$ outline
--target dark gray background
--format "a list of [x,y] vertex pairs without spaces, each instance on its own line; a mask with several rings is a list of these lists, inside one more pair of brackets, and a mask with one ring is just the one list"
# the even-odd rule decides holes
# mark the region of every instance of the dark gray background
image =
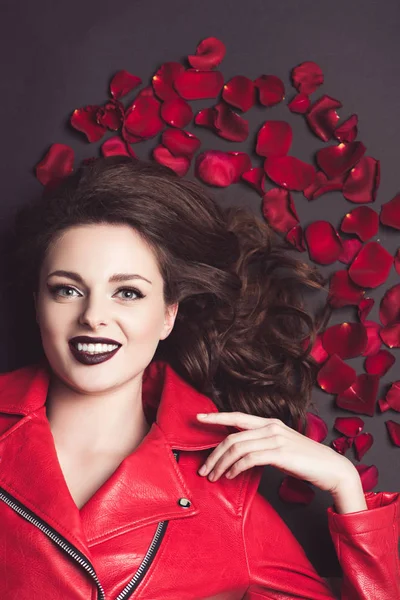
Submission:
[[[328,2],[281,0],[212,1],[156,0],[111,2],[104,0],[57,3],[47,0],[17,3],[3,0],[0,9],[2,32],[0,37],[2,117],[2,148],[1,255],[6,266],[10,227],[15,210],[30,197],[41,192],[43,186],[34,178],[33,168],[54,142],[71,144],[78,160],[96,155],[99,144],[89,144],[84,136],[67,126],[73,109],[89,104],[102,104],[107,100],[109,80],[117,70],[125,69],[142,78],[145,86],[162,62],[184,60],[202,39],[211,36],[219,37],[227,46],[227,54],[220,68],[226,81],[235,75],[245,75],[253,79],[262,74],[274,74],[284,79],[287,100],[295,94],[289,79],[291,68],[307,59],[317,62],[325,73],[325,83],[311,98],[327,93],[343,103],[340,113],[342,121],[355,112],[359,117],[359,138],[367,147],[367,154],[381,161],[382,179],[377,200],[372,206],[376,210],[400,191],[399,160],[399,50],[400,3],[396,0],[378,2],[361,0]],[[278,499],[277,488],[284,475],[272,467],[266,467],[261,490],[290,527],[321,574],[325,576],[339,574],[340,570],[327,528],[326,509],[331,503],[330,496],[317,490],[315,499],[309,507],[285,505]],[[3,286],[0,302],[2,318],[1,372],[35,361],[37,333],[29,298],[11,298]],[[379,482],[374,491],[399,491],[399,450],[390,442],[384,422],[399,416],[391,410],[381,415],[378,410],[374,417],[361,415],[365,422],[364,431],[374,434],[375,443],[361,462],[379,468]],[[290,154],[309,161],[314,152],[325,145],[308,130],[302,117],[289,112],[284,103],[271,109],[255,107],[245,114],[254,133],[266,119],[285,119],[293,126],[294,138]],[[326,219],[337,227],[345,213],[357,206],[335,192],[309,203],[300,193],[293,194],[302,226],[318,219]],[[224,189],[213,189],[216,199],[225,205],[245,205],[261,217],[259,196],[243,183]],[[206,130],[192,125],[188,128],[202,139],[202,150],[213,149],[251,151],[254,147],[254,135],[242,145],[225,141]],[[334,397],[315,388],[319,409],[329,428],[326,444],[337,436],[332,427],[335,417],[353,414],[335,407]],[[399,232],[381,227],[377,238],[393,254],[400,244]],[[393,268],[390,277],[384,285],[368,294],[379,302],[385,290],[400,280]],[[399,375],[399,360],[381,381],[380,396]],[[332,323],[356,319],[355,309],[348,307],[334,313]],[[147,158],[158,140],[154,139],[134,148],[140,157]],[[191,103],[195,110],[215,104],[213,99]],[[321,269],[327,274],[344,267],[340,262]],[[361,358],[347,361],[363,373]],[[378,320],[377,304],[368,318]],[[357,465],[351,450],[345,455]]]

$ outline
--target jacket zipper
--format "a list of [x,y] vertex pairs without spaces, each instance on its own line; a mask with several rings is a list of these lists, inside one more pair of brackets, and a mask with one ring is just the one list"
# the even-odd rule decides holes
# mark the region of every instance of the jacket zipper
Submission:
[[[6,492],[0,488],[0,500],[3,501],[15,511],[42,531],[53,541],[57,544],[89,573],[95,582],[98,589],[98,600],[106,600],[105,593],[93,566],[85,556],[62,536],[33,513],[27,509],[18,501]],[[155,534],[143,560],[132,579],[117,597],[115,600],[125,600],[130,597],[132,593],[137,587],[149,568],[159,547],[168,525],[169,521],[161,521],[158,525]],[[177,462],[179,459],[179,451],[172,450]]]

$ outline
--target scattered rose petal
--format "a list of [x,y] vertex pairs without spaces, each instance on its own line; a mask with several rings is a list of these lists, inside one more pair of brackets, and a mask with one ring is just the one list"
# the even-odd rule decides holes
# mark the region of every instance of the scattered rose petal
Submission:
[[331,264],[337,260],[342,251],[342,246],[340,237],[334,227],[329,222],[320,220],[312,223],[305,229],[305,237],[308,247],[309,255],[312,260],[320,264]]
[[170,168],[180,176],[184,176],[190,168],[190,159],[186,156],[174,156],[165,146],[159,145],[153,149],[152,153],[154,158],[158,163]]
[[357,124],[358,126],[358,119],[357,115],[353,114],[345,121],[340,125],[338,125],[334,131],[334,136],[341,142],[352,142],[357,137],[358,131]]
[[119,130],[124,120],[124,107],[121,102],[112,100],[103,106],[98,108],[96,115],[96,119],[98,124],[109,129],[113,131]]
[[322,344],[322,334],[317,334],[314,345],[313,346],[311,350],[310,354],[314,359],[317,363],[321,364],[325,362],[329,357],[328,353],[327,353]]
[[374,305],[375,301],[371,298],[365,298],[359,303],[358,308],[358,315],[361,322],[363,323]]
[[341,103],[327,95],[324,95],[313,103],[306,115],[306,120],[310,128],[318,137],[324,141],[328,141],[332,136],[340,117],[336,111],[336,109],[343,107]]
[[175,62],[165,62],[158,70],[152,78],[152,85],[155,93],[160,100],[167,101],[178,97],[178,92],[172,87],[177,76],[185,71],[184,67],[181,63]]
[[228,155],[221,151],[206,151],[200,154],[199,154],[196,160],[196,175],[207,184],[219,187],[225,187],[231,185],[236,176],[236,172],[234,164]]
[[264,161],[264,168],[269,178],[282,187],[292,190],[303,190],[313,182],[315,175],[315,168],[311,165],[291,156],[271,156]]
[[255,80],[254,83],[259,92],[259,102],[263,105],[268,107],[276,105],[284,99],[285,89],[282,80],[273,75],[262,75]]
[[324,441],[328,433],[328,428],[326,424],[322,418],[310,412],[307,412],[307,423],[305,435],[309,438],[315,441],[320,443]]
[[162,144],[175,156],[186,156],[191,159],[195,153],[199,148],[201,144],[200,140],[192,133],[179,129],[166,129],[162,134]]
[[252,80],[244,76],[238,76],[234,77],[223,86],[222,97],[225,102],[245,112],[255,105],[256,97],[256,89]]
[[379,216],[374,210],[366,206],[360,206],[345,215],[341,224],[341,230],[346,233],[355,233],[364,242],[377,234],[379,226]]
[[333,427],[338,431],[348,437],[354,437],[358,436],[361,432],[364,426],[364,421],[359,417],[336,417]]
[[286,234],[290,229],[299,223],[298,217],[290,192],[277,188],[273,188],[264,194],[262,202],[262,211],[264,216],[268,223],[275,231]]
[[97,122],[96,118],[99,107],[94,105],[88,105],[88,106],[74,110],[70,119],[71,125],[77,130],[83,132],[86,136],[89,142],[95,142],[101,139],[106,131],[106,127]]
[[380,220],[382,224],[392,227],[396,229],[400,229],[400,194],[397,194],[395,197],[386,203],[381,206]]
[[215,123],[215,111],[213,107],[203,109],[198,112],[194,120],[196,125],[203,126],[214,130],[215,128],[214,121]]
[[328,393],[338,394],[349,388],[356,379],[356,372],[352,367],[347,364],[338,356],[334,354],[326,361],[319,371],[317,377],[317,382],[322,389]]
[[372,356],[376,354],[380,349],[382,345],[382,341],[379,334],[381,329],[380,324],[373,321],[368,320],[364,320],[363,324],[366,328],[366,332],[368,337],[367,345],[363,352],[363,356]]
[[48,185],[56,187],[64,178],[71,174],[74,169],[74,161],[75,155],[73,149],[65,144],[52,144],[44,157],[35,167],[36,176],[42,185],[48,186]]
[[189,124],[193,117],[193,112],[191,106],[186,101],[181,98],[173,98],[175,99],[168,100],[162,103],[161,108],[161,116],[166,123],[174,127],[183,128]]
[[391,325],[381,328],[379,333],[382,340],[388,348],[396,348],[400,347],[400,321]]
[[330,305],[334,308],[340,308],[343,306],[347,306],[355,304],[357,305],[362,300],[365,293],[365,290],[354,284],[350,278],[347,270],[343,270],[334,272],[332,275],[329,286],[329,295],[328,300]]
[[250,169],[242,174],[242,179],[248,183],[262,196],[264,195],[265,191],[265,179],[266,177],[264,169],[261,167],[256,167]]
[[340,408],[361,414],[373,416],[376,402],[376,397],[378,392],[379,378],[377,375],[370,375],[367,373],[363,373],[358,375],[354,382],[345,390],[336,396],[336,405]]
[[396,271],[400,276],[400,248],[398,248],[394,257],[394,266]]
[[339,261],[345,264],[350,264],[354,259],[357,254],[363,245],[361,241],[355,238],[346,240],[342,239],[342,251],[338,258]]
[[195,55],[190,55],[187,57],[189,62],[193,69],[204,70],[213,69],[221,63],[226,53],[226,48],[224,43],[215,37],[208,37],[200,42],[197,47]]
[[121,137],[117,136],[113,136],[104,142],[101,147],[101,152],[104,157],[118,155],[129,156],[137,158],[136,154],[133,150]]
[[248,121],[235,112],[224,102],[219,102],[214,108],[215,113],[214,120],[214,124],[218,135],[230,141],[241,142],[247,139],[249,132],[249,126]]
[[311,104],[310,99],[308,95],[303,93],[299,93],[288,103],[288,107],[291,112],[296,113],[303,114],[307,112]]
[[113,77],[110,83],[110,92],[112,97],[117,100],[126,95],[130,92],[136,87],[142,83],[141,78],[131,74],[125,70],[119,70]]
[[244,152],[239,152],[233,151],[231,152],[227,152],[228,157],[230,157],[231,161],[234,166],[235,171],[235,175],[232,183],[237,183],[241,180],[242,174],[250,169],[251,165],[251,160],[249,156]]
[[374,439],[371,433],[362,433],[354,439],[354,443],[356,458],[360,462],[365,454],[371,447],[373,443]]
[[391,386],[386,395],[385,399],[388,404],[390,408],[400,413],[400,381],[395,381]]
[[379,317],[383,325],[391,325],[400,320],[400,284],[397,284],[386,290],[384,295],[380,302],[379,313]]
[[317,171],[316,176],[312,184],[303,190],[304,196],[309,200],[313,200],[330,191],[338,191],[342,190],[345,177],[345,174],[342,174],[332,179],[328,179],[323,171]]
[[390,410],[390,407],[386,400],[382,398],[381,397],[378,401],[378,403],[380,410],[382,413],[388,411],[386,410]]
[[344,455],[347,450],[349,450],[353,444],[353,438],[348,438],[344,436],[342,436],[337,438],[332,441],[332,446],[334,450],[343,455]]
[[282,481],[279,487],[278,492],[279,497],[282,501],[290,503],[302,504],[307,505],[311,503],[315,496],[315,492],[308,484],[301,480],[291,476],[287,476]]
[[355,284],[360,286],[373,288],[378,286],[385,282],[389,274],[393,261],[392,255],[378,242],[373,241],[366,244],[357,255],[349,268],[349,275]]
[[396,446],[400,446],[400,424],[392,420],[385,421],[385,423],[387,427],[388,432],[392,441]]
[[324,348],[329,355],[337,354],[340,358],[345,359],[353,358],[360,355],[366,347],[368,339],[365,327],[362,323],[349,323],[345,322],[340,324],[334,325],[325,330],[322,336],[322,341]]
[[304,236],[302,227],[300,225],[296,225],[290,229],[287,233],[285,238],[287,242],[294,246],[299,252],[305,252],[306,248],[304,242]]
[[277,156],[283,156],[287,154],[290,148],[292,142],[293,134],[291,126],[286,121],[266,121],[260,129],[257,136],[256,151],[257,154],[264,157]]
[[160,102],[154,95],[152,87],[146,87],[137,96],[126,112],[124,124],[124,139],[129,142],[130,136],[139,137],[142,139],[146,139],[156,136],[164,127],[164,123],[161,118],[160,113]]
[[314,92],[324,81],[324,78],[322,70],[319,65],[312,61],[305,61],[292,69],[291,75],[294,87],[301,93],[310,94]]
[[174,86],[179,95],[186,100],[193,100],[211,98],[216,98],[223,88],[224,82],[222,73],[218,71],[200,71],[193,69],[187,69],[176,76],[173,83]]
[[343,194],[346,199],[355,203],[366,203],[375,201],[380,181],[380,162],[372,157],[362,157],[354,167],[350,171],[343,185]]
[[365,369],[367,373],[372,374],[378,375],[380,377],[384,376],[394,363],[396,359],[389,351],[384,349],[377,352],[379,353],[372,356],[368,356],[365,361]]
[[353,167],[361,158],[367,149],[362,142],[354,142],[347,143],[342,143],[324,148],[320,149],[316,154],[316,159],[319,166],[330,179],[338,176],[344,173]]
[[371,490],[377,485],[378,481],[378,469],[373,465],[369,466],[363,465],[354,465],[359,474],[362,486],[364,492],[367,492]]

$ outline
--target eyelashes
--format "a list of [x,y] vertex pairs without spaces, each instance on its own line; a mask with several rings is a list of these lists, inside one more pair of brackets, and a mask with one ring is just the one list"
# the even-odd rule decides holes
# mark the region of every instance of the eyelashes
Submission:
[[[74,296],[68,295],[61,295],[59,292],[64,289],[72,290],[76,292],[76,290],[72,286],[59,284],[54,286],[48,286],[50,290],[51,295],[54,297],[68,298]],[[133,292],[138,298],[125,298],[124,300],[129,302],[130,301],[141,299],[145,297],[138,289],[131,287],[124,287],[119,289],[116,293],[123,291],[129,292]]]

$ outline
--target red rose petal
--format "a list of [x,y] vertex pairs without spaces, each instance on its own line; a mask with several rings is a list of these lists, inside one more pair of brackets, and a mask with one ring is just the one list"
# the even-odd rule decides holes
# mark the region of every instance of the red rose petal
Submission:
[[258,155],[266,157],[275,156],[283,156],[287,154],[290,148],[292,142],[293,134],[291,126],[286,121],[266,121],[260,129],[257,136],[256,151]]
[[400,284],[396,284],[387,290],[381,300],[379,310],[379,317],[383,325],[391,325],[400,320]]
[[118,155],[129,156],[137,158],[137,157],[131,146],[118,136],[115,136],[108,139],[102,144],[101,149],[102,154],[104,157]]
[[63,179],[73,172],[74,158],[74,151],[70,146],[58,143],[54,143],[50,147],[43,159],[36,165],[35,169],[37,178],[44,186],[51,185],[56,185]]
[[187,100],[191,100],[211,98],[216,98],[223,88],[224,82],[222,73],[218,71],[200,71],[193,69],[187,69],[177,75],[173,83],[174,87],[181,97]]
[[186,156],[191,159],[195,153],[199,148],[201,144],[200,140],[192,133],[179,129],[166,129],[162,134],[161,143],[175,156]]
[[354,239],[342,240],[342,251],[338,258],[339,261],[345,264],[350,264],[354,259],[357,254],[361,248],[363,244],[358,239],[354,238]]
[[386,203],[383,204],[381,208],[380,219],[381,223],[396,229],[400,229],[400,194],[397,194],[395,197]]
[[334,354],[326,361],[319,371],[317,377],[317,381],[321,389],[329,393],[337,394],[349,388],[356,379],[356,371],[342,360],[340,357]]
[[262,196],[264,195],[265,191],[265,179],[266,177],[264,169],[260,167],[256,167],[250,169],[242,174],[242,179],[248,183]]
[[230,158],[226,153],[219,151],[206,151],[200,154],[199,154],[196,160],[196,176],[206,183],[213,186],[224,187],[228,186],[232,183],[236,176],[236,171],[235,166]]
[[374,305],[375,301],[371,298],[365,298],[359,303],[358,308],[358,315],[361,322],[364,322],[369,313]]
[[282,80],[273,75],[262,75],[255,80],[254,84],[259,93],[259,101],[262,105],[270,107],[276,105],[284,99],[285,89]]
[[395,381],[391,386],[386,395],[385,399],[388,404],[390,408],[400,413],[400,381]]
[[263,197],[262,204],[262,211],[265,218],[269,224],[275,231],[286,234],[293,227],[299,223],[298,217],[290,192],[277,188],[273,188],[266,193]]
[[239,152],[234,151],[226,153],[230,158],[235,170],[235,175],[232,183],[236,183],[240,181],[243,173],[248,171],[251,166],[251,160],[249,156],[243,152]]
[[296,113],[303,114],[307,112],[311,104],[310,99],[308,95],[303,93],[299,93],[288,103],[288,107],[291,112]]
[[363,457],[368,450],[372,447],[374,439],[371,433],[363,433],[354,439],[354,443],[356,458],[359,462]]
[[375,408],[377,394],[379,382],[379,377],[376,375],[362,374],[357,376],[351,385],[345,390],[338,394],[336,398],[336,405],[340,408],[357,413],[373,416]]
[[239,76],[234,77],[223,86],[222,97],[227,103],[243,111],[247,111],[254,106],[256,99],[256,89],[252,80],[244,76]]
[[330,305],[334,308],[338,308],[349,305],[358,305],[363,298],[366,291],[354,284],[352,280],[349,278],[347,270],[339,270],[332,274],[330,281],[330,284],[328,300]]
[[300,225],[296,225],[290,229],[287,233],[285,238],[287,242],[294,246],[299,252],[305,252],[306,248],[304,242],[304,236],[302,227]]
[[179,128],[184,128],[189,124],[193,117],[193,112],[191,106],[186,101],[181,98],[175,98],[164,102],[161,106],[161,116],[168,125]]
[[343,194],[346,199],[352,202],[359,203],[366,203],[375,201],[380,181],[380,165],[379,161],[371,157],[362,157],[358,162],[351,170],[346,179],[343,186]]
[[396,348],[400,347],[400,322],[399,322],[388,326],[381,328],[379,333],[382,340],[388,348]]
[[345,174],[342,174],[332,179],[328,179],[326,175],[321,171],[317,171],[315,179],[313,183],[302,191],[304,195],[308,200],[313,200],[330,191],[342,190],[345,177]]
[[380,349],[382,345],[382,341],[379,334],[382,327],[377,323],[373,321],[368,320],[364,320],[363,324],[366,328],[366,332],[368,337],[367,345],[363,352],[363,356],[372,356],[376,354]]
[[98,124],[109,129],[113,131],[118,131],[123,123],[124,117],[124,107],[121,102],[112,100],[103,106],[98,108],[96,115],[96,119]]
[[248,121],[235,112],[227,105],[223,101],[214,106],[215,113],[214,124],[219,136],[231,141],[240,142],[244,141],[247,139],[249,132],[249,126]]
[[117,100],[122,97],[126,95],[130,92],[136,87],[142,83],[141,78],[131,74],[125,70],[119,70],[113,77],[110,83],[110,92],[114,99]]
[[400,248],[398,248],[396,253],[394,257],[394,266],[396,271],[400,276]]
[[341,231],[348,233],[355,233],[364,242],[377,234],[379,226],[379,216],[374,210],[366,206],[360,206],[345,215],[341,224]]
[[362,142],[352,142],[348,144],[344,143],[320,149],[316,154],[316,159],[319,166],[326,174],[330,178],[337,177],[350,169],[359,161],[367,149]]
[[194,120],[196,125],[203,126],[215,130],[215,118],[216,114],[214,108],[210,106],[210,108],[203,109],[198,112]]
[[224,43],[215,37],[208,37],[200,42],[197,47],[195,55],[188,55],[188,60],[190,64],[194,69],[205,70],[213,69],[221,63],[226,53],[226,48]]
[[378,401],[378,403],[380,410],[382,413],[388,411],[386,410],[390,410],[390,406],[388,404],[385,399],[380,398]]
[[269,178],[282,187],[292,190],[303,190],[313,182],[315,175],[315,168],[311,165],[291,156],[271,156],[264,161],[264,168]]
[[345,121],[340,125],[338,125],[334,131],[334,136],[341,142],[352,142],[357,137],[358,131],[357,124],[358,126],[358,119],[357,115],[353,114]]
[[311,350],[310,354],[315,361],[320,364],[324,363],[329,357],[328,353],[325,350],[322,344],[322,334],[317,334],[315,342]]
[[[127,109],[123,128],[128,136],[132,135],[137,136],[143,139],[147,139],[156,136],[164,127],[164,123],[160,116],[160,109],[161,103],[157,100],[151,87],[146,87],[137,96],[131,106]],[[129,140],[124,136],[125,139]]]
[[366,244],[357,255],[349,268],[349,275],[355,284],[360,286],[373,288],[378,286],[385,282],[389,274],[393,262],[393,258],[387,250],[381,246],[378,242],[373,241]]
[[88,105],[88,106],[74,110],[70,119],[71,125],[77,130],[83,132],[86,136],[89,142],[95,142],[101,139],[106,131],[106,127],[98,124],[96,118],[99,107],[94,105]]
[[314,92],[324,81],[323,73],[319,65],[312,61],[306,61],[293,68],[291,74],[294,87],[301,93],[310,94]]
[[325,330],[322,336],[322,341],[324,348],[329,355],[337,354],[340,358],[345,359],[353,358],[359,356],[366,347],[368,339],[365,327],[362,323],[346,323],[334,325]]
[[312,260],[320,264],[331,264],[337,260],[342,251],[342,244],[339,236],[336,230],[329,222],[320,220],[312,223],[305,229],[305,237],[308,247],[309,255]]
[[178,97],[178,92],[172,87],[177,76],[185,71],[184,67],[181,63],[175,62],[165,62],[158,70],[152,78],[152,85],[155,93],[160,100],[167,101]]
[[378,375],[380,377],[384,376],[394,363],[396,359],[389,351],[384,349],[377,352],[379,353],[372,356],[368,356],[365,361],[365,369],[367,373],[372,374]]
[[310,412],[307,412],[307,423],[305,435],[309,438],[317,442],[322,443],[327,436],[328,432],[328,428],[326,424],[322,418]]
[[324,141],[328,141],[332,136],[340,117],[335,109],[343,107],[341,103],[327,95],[324,95],[312,104],[306,116],[306,120],[310,128],[318,137]]
[[361,432],[364,426],[364,421],[359,417],[336,417],[333,427],[338,431],[348,437],[354,437],[358,436]]
[[337,438],[332,441],[332,446],[336,452],[340,453],[340,454],[344,455],[346,451],[350,449],[353,444],[353,438],[348,438],[344,436],[342,436]]
[[153,149],[152,153],[154,158],[158,163],[168,167],[180,176],[184,176],[190,168],[190,159],[186,156],[174,156],[165,146],[159,145]]
[[279,497],[283,502],[302,504],[307,505],[311,503],[315,496],[315,492],[308,484],[301,480],[288,475],[282,481],[279,487],[278,492]]
[[378,481],[378,469],[373,465],[369,466],[363,465],[355,465],[355,467],[359,473],[362,486],[364,492],[371,490],[377,485]]
[[396,446],[400,446],[400,424],[392,420],[389,420],[385,422],[386,427],[387,425],[388,432],[392,441]]

